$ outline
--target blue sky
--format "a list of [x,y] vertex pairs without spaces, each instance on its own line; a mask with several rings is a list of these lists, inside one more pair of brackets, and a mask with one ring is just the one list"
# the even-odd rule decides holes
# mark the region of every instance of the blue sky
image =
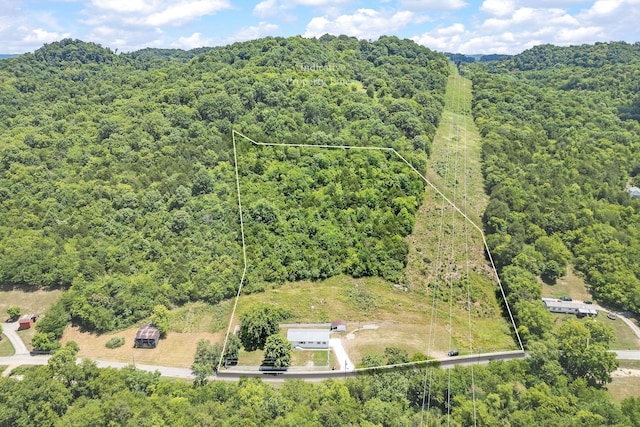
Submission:
[[339,0],[71,0],[50,1],[38,0],[0,0],[0,53],[22,53],[32,51],[46,43],[70,37],[93,42],[124,52],[148,47],[189,49],[204,46],[216,46],[268,36],[293,36],[318,37],[326,33],[338,35],[343,34],[374,40],[385,34],[411,39],[434,50],[468,53],[517,53],[536,45],[546,43],[565,45],[617,40],[632,42],[640,41],[640,0]]

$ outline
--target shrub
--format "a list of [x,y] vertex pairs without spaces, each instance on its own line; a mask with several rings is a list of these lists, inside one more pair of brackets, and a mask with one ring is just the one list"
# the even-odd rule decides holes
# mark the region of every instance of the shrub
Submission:
[[18,318],[21,312],[21,311],[20,307],[13,305],[15,306],[12,306],[8,307],[6,311],[9,317],[9,319],[14,320]]
[[110,349],[118,348],[119,347],[123,345],[124,345],[125,341],[124,337],[114,337],[112,338],[106,342],[105,346]]

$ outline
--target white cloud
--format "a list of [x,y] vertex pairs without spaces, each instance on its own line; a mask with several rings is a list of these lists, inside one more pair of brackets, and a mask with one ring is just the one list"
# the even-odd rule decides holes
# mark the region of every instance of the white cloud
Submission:
[[555,43],[563,45],[574,45],[592,42],[595,40],[603,40],[605,37],[602,27],[591,26],[589,27],[581,27],[573,29],[563,29],[559,31],[555,38]]
[[412,23],[422,22],[423,17],[416,16],[412,11],[400,11],[393,13],[382,12],[371,9],[358,9],[355,13],[340,15],[334,18],[330,18],[326,16],[312,18],[306,27],[305,37],[318,37],[327,33],[335,35],[344,34],[366,39],[375,38],[384,34],[390,34]]
[[[585,18],[585,13],[572,15],[566,10],[558,7],[544,8],[539,7],[517,6],[516,1],[494,0],[485,0],[480,9],[488,15],[487,19],[477,22],[472,27],[464,28],[461,24],[438,28],[413,37],[416,42],[437,50],[473,54],[505,53],[512,54],[520,52],[539,44],[548,43],[559,45],[568,45],[607,40],[607,29],[603,26],[594,23]],[[607,10],[616,10],[610,6]],[[640,0],[625,0],[639,2]]]
[[480,10],[494,16],[498,16],[500,17],[510,15],[514,10],[514,5],[513,1],[509,0],[485,0],[481,6]]
[[212,15],[222,10],[230,8],[228,1],[224,0],[184,0],[179,2],[173,2],[167,5],[153,13],[140,15],[135,17],[125,17],[124,22],[132,24],[158,27],[166,25],[177,26],[197,19],[206,15]]
[[348,3],[350,0],[264,0],[255,5],[253,10],[253,14],[262,18],[271,17],[275,17],[286,20],[292,21],[298,18],[290,12],[298,6],[310,7],[322,10],[326,12],[330,10],[333,6]]
[[55,32],[50,32],[45,30],[41,28],[37,28],[30,31],[23,39],[23,41],[27,42],[48,43],[69,37],[71,33],[66,33],[62,34]]
[[464,8],[468,5],[465,1],[461,0],[449,0],[445,1],[439,0],[401,0],[399,3],[400,7],[404,9],[419,10],[432,10],[436,11],[445,10],[455,10]]
[[209,46],[212,44],[212,40],[202,36],[201,32],[196,32],[188,37],[180,36],[177,41],[171,44],[172,47],[177,48],[188,50],[205,46]]
[[118,13],[130,13],[134,12],[139,13],[145,13],[152,12],[158,5],[157,1],[150,2],[143,0],[92,0],[91,4],[98,9],[101,9]]
[[468,34],[463,24],[459,23],[456,23],[450,26],[438,28],[432,31],[412,38],[416,43],[421,44],[435,50],[444,51],[448,51],[456,53],[461,51],[454,49],[450,49],[454,46],[460,46]]
[[237,33],[230,37],[225,41],[229,42],[234,42],[241,41],[252,40],[268,36],[276,33],[279,29],[278,25],[265,22],[260,22],[255,26],[251,26],[240,29]]

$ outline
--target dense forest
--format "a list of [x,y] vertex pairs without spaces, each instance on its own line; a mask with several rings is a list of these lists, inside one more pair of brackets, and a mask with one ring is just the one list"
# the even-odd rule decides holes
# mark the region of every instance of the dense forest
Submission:
[[[149,316],[157,304],[176,305],[199,299],[213,304],[236,293],[240,278],[242,257],[231,129],[237,129],[257,141],[393,147],[419,169],[424,169],[440,114],[449,66],[446,57],[409,41],[385,36],[375,42],[326,35],[320,39],[272,38],[191,52],[151,49],[119,55],[97,45],[69,39],[49,44],[31,54],[0,61],[0,283],[26,288],[57,287],[68,289],[36,327],[55,339],[70,321],[99,332],[122,328]],[[47,366],[23,368],[0,380],[0,426],[42,425],[359,426],[475,425],[640,426],[640,397],[614,402],[605,389],[618,362],[608,350],[614,331],[592,319],[555,321],[540,303],[540,279],[553,284],[571,264],[584,278],[600,302],[640,311],[640,201],[628,198],[626,186],[639,183],[640,45],[611,43],[562,48],[544,45],[499,61],[459,65],[474,84],[473,114],[483,137],[483,170],[490,199],[483,223],[529,355],[527,359],[446,370],[420,368],[362,374],[353,379],[315,384],[289,380],[274,388],[259,380],[192,382],[165,379],[136,369],[99,369],[90,360],[76,365],[77,346],[70,342],[55,352]],[[249,256],[248,291],[289,280],[320,279],[343,272],[355,276],[377,275],[402,284],[407,251],[403,237],[411,233],[424,188],[410,177],[409,167],[382,152],[265,147],[237,138],[239,171]],[[408,353],[392,347],[383,354],[365,356],[360,365],[375,366],[409,361]]]
[[532,302],[540,298],[536,275],[551,284],[565,273],[568,265],[572,265],[584,278],[594,297],[603,304],[640,313],[640,199],[630,198],[626,187],[639,184],[640,176],[640,44],[602,43],[589,46],[567,47],[539,46],[507,60],[468,69],[474,83],[474,114],[483,138],[483,169],[490,202],[483,216],[490,246],[502,273],[521,324],[535,335],[541,335],[548,323],[532,321],[537,317]]
[[[190,51],[148,49],[120,55],[98,45],[67,39],[0,63],[0,283],[28,287],[62,287],[68,290],[39,326],[40,331],[58,336],[69,319],[91,330],[106,331],[124,327],[147,317],[155,304],[175,305],[200,299],[213,304],[236,293],[243,267],[231,132],[234,128],[258,140],[271,142],[393,147],[419,169],[423,169],[443,105],[448,65],[446,57],[407,40],[384,36],[375,42],[328,36],[318,39],[270,38],[213,49]],[[379,275],[397,283],[404,280],[407,246],[402,237],[410,233],[424,185],[409,177],[410,167],[380,153],[254,147],[246,141],[238,147],[249,258],[246,291],[260,290],[267,282],[325,278],[342,272],[360,276]]]

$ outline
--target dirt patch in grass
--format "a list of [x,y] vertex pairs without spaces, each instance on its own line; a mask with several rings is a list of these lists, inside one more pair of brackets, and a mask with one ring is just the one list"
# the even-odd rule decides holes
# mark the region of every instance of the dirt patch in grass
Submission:
[[624,360],[618,359],[619,365],[619,369],[631,369],[640,370],[640,360]]

